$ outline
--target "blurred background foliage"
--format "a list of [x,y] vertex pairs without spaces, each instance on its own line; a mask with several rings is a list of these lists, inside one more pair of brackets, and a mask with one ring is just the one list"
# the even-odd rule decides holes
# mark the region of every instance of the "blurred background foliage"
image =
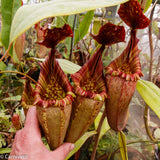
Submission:
[[[117,11],[119,6],[114,6],[110,7],[97,9],[94,11],[73,15],[49,18],[42,20],[39,25],[45,27],[60,27],[67,23],[69,24],[74,32],[74,39],[68,38],[60,43],[57,47],[57,58],[69,60],[81,66],[84,64],[95,51],[98,45],[95,41],[93,41],[89,35],[90,32],[97,34],[101,26],[107,22],[111,22],[117,24],[121,21],[117,13]],[[149,139],[145,129],[144,119],[145,103],[136,90],[130,105],[130,111],[129,120],[124,130],[123,131],[126,136],[128,155],[128,160],[149,160],[153,159],[157,160],[160,159],[160,150],[159,146],[160,130],[160,123],[159,119],[153,111],[149,110],[148,126],[151,131],[153,137],[154,137],[158,140],[155,142]],[[4,74],[0,73],[0,154],[6,154],[10,152],[16,131],[23,127],[25,118],[22,107],[20,103],[22,93],[25,80],[22,75],[15,73],[6,73]],[[23,53],[19,58],[21,59],[20,63],[14,63],[10,57],[0,62],[0,71],[15,71],[27,73],[29,69],[35,67],[39,62],[41,60],[45,58],[49,51],[48,49],[42,48],[36,43],[38,38],[37,35],[41,31],[33,26],[25,32],[25,36]],[[99,142],[96,154],[96,160],[122,160],[119,148],[118,134],[111,130],[106,129]],[[160,1],[158,0],[153,16],[152,27],[152,33],[154,50],[153,63],[153,80],[156,85],[160,87],[160,12]],[[148,37],[149,33],[148,28],[138,32],[138,38],[140,39],[139,46],[141,50],[140,56],[142,69],[144,75],[143,79],[149,80],[150,56],[149,38]],[[83,145],[70,159],[73,160],[89,160],[93,150],[95,135],[89,137]],[[126,45],[125,43],[119,43],[108,47],[103,55],[103,64],[106,66],[121,53]],[[47,0],[24,0],[23,5],[45,2]],[[155,0],[151,1],[147,0],[149,5],[145,14],[149,17],[153,4]],[[6,50],[4,46],[1,42],[0,47],[0,56],[2,57]],[[126,41],[128,41],[130,31],[127,26],[124,24],[126,31]],[[39,70],[32,75],[33,79],[38,80]],[[90,128],[90,132],[96,129],[96,119],[94,124]],[[44,143],[47,145],[46,139],[43,138]],[[2,24],[2,17],[0,19],[0,24]],[[0,8],[0,13],[2,13],[1,6]],[[34,59],[39,58],[41,59]]]

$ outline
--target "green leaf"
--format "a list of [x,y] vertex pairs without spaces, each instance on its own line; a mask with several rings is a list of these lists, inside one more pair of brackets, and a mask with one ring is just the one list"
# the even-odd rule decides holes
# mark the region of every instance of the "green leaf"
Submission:
[[142,80],[138,80],[137,85],[136,87],[139,93],[144,100],[150,108],[154,111],[156,115],[160,118],[160,90],[156,85],[151,82],[147,81],[140,79]]
[[20,6],[22,5],[22,1],[20,0],[1,0],[1,5],[2,21],[2,28],[1,37],[1,41],[5,48],[6,50],[8,47],[9,43],[10,31],[12,20],[15,14],[15,13]]
[[79,150],[88,138],[96,134],[98,132],[94,131],[89,131],[91,132],[86,132],[77,142],[76,140],[75,147],[68,155],[65,159],[66,160],[67,160]]
[[160,137],[160,128],[158,128],[154,131],[154,135],[156,139],[159,139]]
[[[69,57],[71,46],[71,37],[67,37],[65,40],[65,45],[67,49],[67,53],[64,54],[64,57],[68,59]],[[67,20],[66,20],[68,24],[69,24],[72,29],[73,27],[73,26],[75,15],[70,15],[65,17],[67,17]]]
[[2,99],[1,101],[20,101],[21,99],[21,95],[16,95],[18,96],[14,96]]
[[84,17],[82,21],[83,22],[80,22],[79,28],[76,30],[74,40],[74,44],[75,44],[82,39],[83,39],[83,38],[87,33],[92,20],[94,15],[94,11],[93,10],[88,12],[87,12]]
[[101,23],[100,19],[96,18],[95,20],[94,18],[93,25],[93,32],[96,36],[98,34],[99,30],[101,27]]
[[73,27],[74,19],[75,15],[69,15],[67,18],[67,23],[72,27]]
[[[6,145],[6,143],[5,136],[1,134],[0,135],[0,148],[1,148]],[[3,123],[3,121],[0,122]]]
[[[99,139],[101,139],[101,138],[110,128],[109,124],[108,123],[106,116],[105,118],[101,128]],[[96,118],[94,122],[95,125],[95,129],[99,128],[98,127],[98,125],[102,116],[102,114],[100,111]]]
[[62,16],[75,14],[85,12],[91,10],[95,10],[93,9],[99,8],[116,5],[127,1],[129,0],[100,0],[102,1],[96,0],[53,0],[55,1],[51,1],[37,4],[27,5],[20,7],[16,13],[14,17],[13,22],[11,27],[10,42],[11,43],[20,35],[27,30],[33,25],[41,20],[45,18],[58,16]]
[[4,154],[9,153],[11,152],[11,148],[1,148],[0,150],[0,154]]
[[126,138],[123,132],[122,131],[118,133],[119,135],[119,144],[121,155],[123,160],[128,160],[127,149],[126,142]]
[[57,17],[55,17],[54,20],[53,24],[54,23],[55,23],[56,27],[61,27],[66,23],[65,19],[61,16]]
[[0,63],[0,70],[3,71],[7,68],[6,64],[2,61]]
[[67,60],[63,59],[57,59],[63,71],[70,74],[73,74],[78,71],[78,70],[82,67],[78,65]]
[[[6,71],[18,71],[16,69],[12,63],[9,63],[6,69]],[[7,72],[6,74],[8,74]],[[15,74],[15,73],[14,72],[14,74]]]
[[17,63],[19,59],[19,62],[23,56],[23,54],[25,43],[25,37],[26,39],[25,33],[21,34],[16,40],[15,42],[14,40],[13,47],[13,53],[14,57],[15,55],[17,56],[12,59],[14,59],[18,58]]
[[143,12],[146,12],[150,6],[152,2],[152,0],[147,0],[145,7]]
[[159,34],[159,29],[157,21],[153,21],[152,24],[152,31],[157,37]]
[[[82,66],[76,65],[78,64],[72,63],[72,62],[65,59],[57,59],[59,63],[59,64],[63,71],[67,73],[72,74],[76,73],[81,67]],[[33,57],[32,59],[39,61],[43,61],[42,62],[46,59],[42,59]]]

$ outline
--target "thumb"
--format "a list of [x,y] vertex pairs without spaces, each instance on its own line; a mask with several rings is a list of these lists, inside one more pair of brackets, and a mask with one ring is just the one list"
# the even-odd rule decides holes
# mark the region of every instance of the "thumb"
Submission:
[[74,149],[75,145],[71,143],[65,143],[52,152],[53,158],[56,154],[56,160],[64,160],[66,158],[70,151],[72,151]]

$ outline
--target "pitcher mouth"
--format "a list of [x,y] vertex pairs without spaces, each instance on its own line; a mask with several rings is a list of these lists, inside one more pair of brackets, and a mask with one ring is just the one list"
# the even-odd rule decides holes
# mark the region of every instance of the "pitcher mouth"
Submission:
[[125,70],[123,69],[122,71],[122,68],[126,67],[126,65],[129,66],[129,64],[125,64],[119,68],[115,69],[114,70],[114,66],[113,68],[112,65],[109,66],[105,68],[106,70],[106,76],[108,75],[121,77],[122,78],[126,80],[127,81],[135,81],[139,80],[142,75],[143,77],[143,74],[140,67],[137,67],[137,70],[135,72],[129,69],[132,69],[130,68],[126,68]]
[[127,80],[128,81],[137,81],[142,75],[143,77],[143,73],[142,73],[140,61],[139,54],[141,50],[139,50],[137,45],[139,40],[135,37],[136,32],[132,30],[132,35],[129,42],[128,43],[127,47],[120,56],[113,61],[106,67],[105,68],[106,72],[106,76],[108,74],[114,76],[118,76],[122,78]]
[[74,95],[75,96],[72,90],[72,87],[69,82],[65,74],[60,67],[58,62],[55,58],[54,54],[56,50],[54,48],[52,51],[46,59],[44,63],[41,65],[41,69],[38,82],[36,87],[35,90],[35,100],[34,104],[45,108],[48,107],[54,106],[57,107],[63,107],[64,105],[68,105],[72,103],[73,99]]
[[39,95],[36,96],[36,101],[35,99],[34,105],[37,105],[44,108],[51,107],[60,107],[64,108],[62,107],[68,105],[72,104],[73,99],[73,95],[75,95],[71,92],[68,92],[64,98],[62,99],[56,100],[58,99],[54,100],[47,100],[41,99],[43,98]]
[[[106,87],[102,77],[101,76],[103,75],[98,76],[98,75],[94,77],[90,77],[89,74],[83,77],[77,73],[75,76],[75,74],[71,75],[72,78],[74,82],[75,93],[80,96],[84,96],[84,97],[93,99],[101,101],[105,101],[104,100],[107,96],[106,91]],[[79,78],[80,76],[78,83],[76,80],[77,75],[79,75]]]
[[77,72],[71,75],[72,81],[73,79],[75,92],[78,95],[83,96],[87,98],[96,99],[94,100],[104,101],[104,100],[107,96],[105,83],[103,73],[102,55],[103,51],[104,51],[105,47],[103,44],[98,50],[96,53],[94,53],[87,63],[85,63],[83,67]]
[[99,89],[102,89],[102,91],[98,91],[95,89],[88,91],[89,90],[85,90],[85,86],[80,87],[82,86],[75,86],[75,93],[80,96],[85,96],[83,97],[94,99],[100,101],[104,101],[107,96],[106,91],[105,85],[103,88],[103,86]]

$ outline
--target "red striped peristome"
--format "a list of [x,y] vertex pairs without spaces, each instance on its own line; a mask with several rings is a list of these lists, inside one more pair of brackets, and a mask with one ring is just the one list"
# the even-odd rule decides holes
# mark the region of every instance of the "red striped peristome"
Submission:
[[109,98],[106,99],[105,103],[108,122],[111,128],[116,131],[121,131],[125,126],[127,122],[128,118],[128,112],[129,114],[128,107],[136,87],[137,80],[138,80],[140,76],[143,76],[141,69],[140,61],[139,56],[140,51],[137,46],[138,40],[136,37],[136,30],[131,30],[131,37],[126,48],[118,58],[117,58],[113,61],[106,67],[105,66],[106,74],[106,79],[108,95]]
[[72,87],[69,82],[66,75],[65,74],[60,67],[58,62],[55,58],[55,54],[56,50],[52,48],[52,50],[49,54],[49,55],[41,66],[40,74],[39,77],[38,82],[35,89],[35,100],[34,105],[36,105],[38,118],[46,137],[51,150],[53,150],[61,145],[63,142],[69,122],[71,113],[73,97],[75,96],[72,90]]
[[122,20],[130,27],[132,28],[130,29],[142,29],[148,26],[150,22],[150,21],[143,13],[141,9],[141,7],[138,1],[136,0],[129,0],[128,2],[121,4],[119,9],[118,12],[119,15]]

